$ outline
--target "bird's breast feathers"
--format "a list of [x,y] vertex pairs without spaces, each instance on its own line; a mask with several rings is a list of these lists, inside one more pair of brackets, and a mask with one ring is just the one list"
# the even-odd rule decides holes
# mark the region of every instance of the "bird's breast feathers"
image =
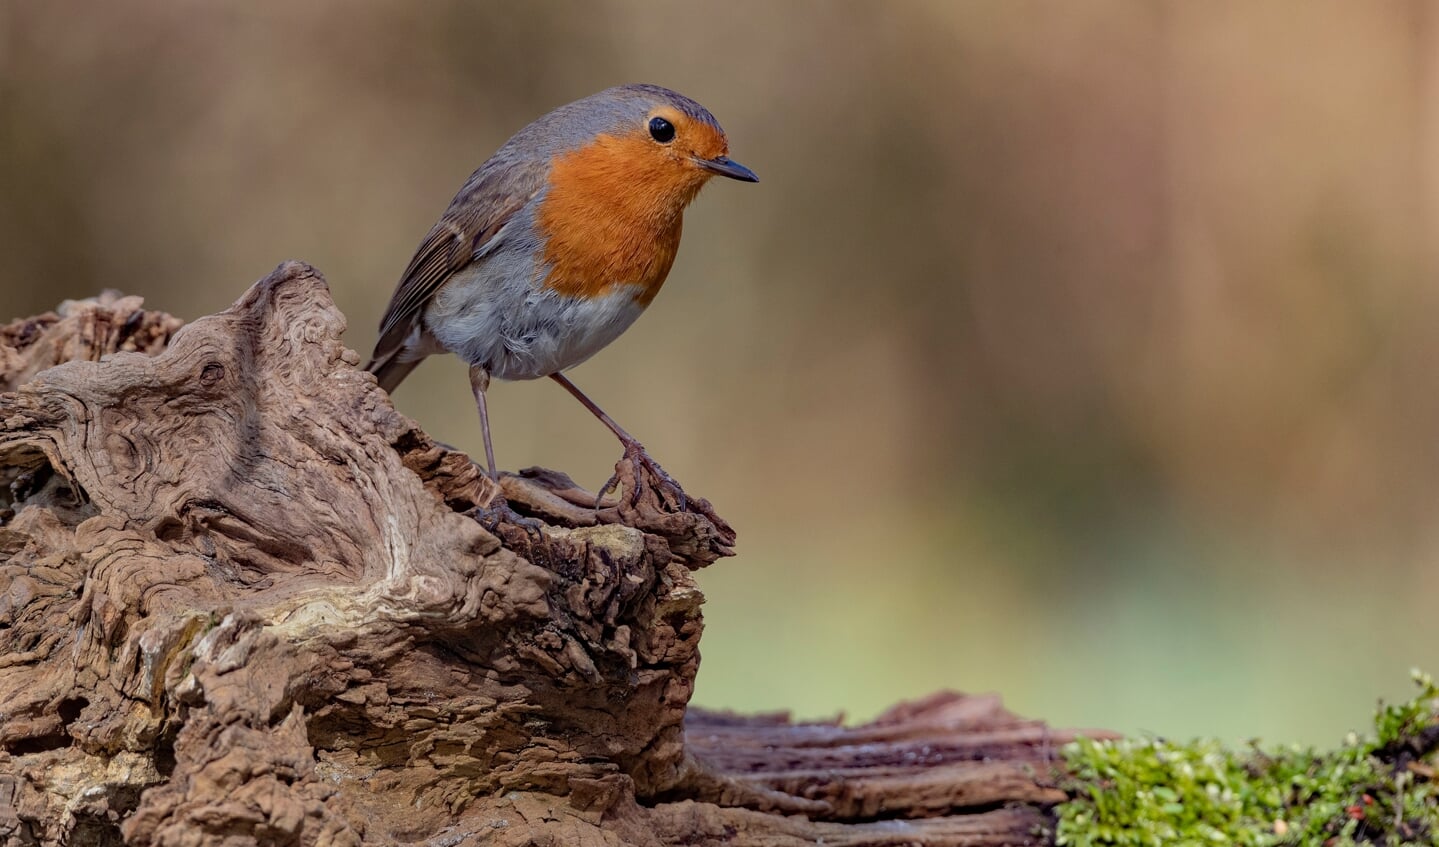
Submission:
[[454,351],[469,363],[484,365],[495,378],[513,380],[538,378],[578,365],[615,340],[637,319],[647,305],[638,286],[616,285],[588,296],[577,296],[533,282],[544,269],[529,254],[500,250],[456,273],[431,302],[424,314],[425,330],[439,349]]
[[703,177],[677,177],[674,169],[635,166],[637,162],[654,155],[645,140],[601,136],[595,142],[554,160],[545,190],[537,202],[534,227],[543,240],[544,285],[572,297],[599,297],[618,287],[633,286],[643,306],[656,297],[676,257],[682,233],[682,211],[703,184]]

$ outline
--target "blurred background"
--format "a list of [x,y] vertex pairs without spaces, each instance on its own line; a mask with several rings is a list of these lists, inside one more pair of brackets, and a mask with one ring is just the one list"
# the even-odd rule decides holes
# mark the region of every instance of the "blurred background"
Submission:
[[[368,354],[380,313],[414,248],[468,174],[514,131],[550,108],[616,83],[644,80],[676,88],[709,106],[729,132],[733,156],[761,174],[756,186],[716,180],[691,209],[677,266],[648,316],[573,376],[695,493],[707,497],[740,529],[740,555],[699,574],[708,599],[700,704],[865,719],[895,700],[943,688],[1001,692],[1012,709],[1062,725],[1327,743],[1368,722],[1376,698],[1406,696],[1411,665],[1439,671],[1439,370],[1439,8],[1428,3],[874,2],[283,2],[220,3],[0,0],[0,320],[115,287],[188,319],[222,309],[283,259],[306,259],[326,273],[356,349]],[[607,477],[620,447],[578,404],[547,380],[492,388],[494,439],[502,467],[560,467],[592,487]],[[396,404],[443,441],[483,452],[461,362],[432,358],[396,393]]]

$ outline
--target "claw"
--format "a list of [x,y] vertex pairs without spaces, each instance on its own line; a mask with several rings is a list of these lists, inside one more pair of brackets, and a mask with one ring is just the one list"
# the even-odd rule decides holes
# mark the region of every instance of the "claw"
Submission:
[[620,483],[620,475],[618,469],[601,487],[596,494],[594,506],[595,511],[600,511],[603,500],[611,491],[617,491]]
[[[638,441],[627,441],[621,463],[629,462],[634,468],[635,486],[633,491],[628,492],[631,504],[638,502],[641,488],[639,481],[641,475],[646,474],[661,486],[667,490],[681,513],[687,509],[687,496],[680,485],[652,458]],[[609,492],[618,490],[622,475],[618,466],[616,471],[598,491],[595,507],[597,512],[604,498]]]
[[476,506],[466,513],[493,534],[498,534],[502,523],[506,523],[518,526],[540,539],[543,538],[543,523],[537,519],[519,514],[509,504],[508,500],[499,496],[487,507]]
[[637,444],[639,452],[638,459],[664,486],[670,489],[677,506],[678,511],[683,512],[687,510],[687,495],[677,481],[672,478],[664,469]]

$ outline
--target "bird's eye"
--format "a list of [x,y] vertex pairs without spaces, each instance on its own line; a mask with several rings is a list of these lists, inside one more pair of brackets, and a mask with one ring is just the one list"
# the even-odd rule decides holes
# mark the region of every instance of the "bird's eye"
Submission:
[[675,128],[672,123],[661,117],[653,117],[649,123],[649,130],[651,135],[657,142],[664,143],[669,143],[675,138]]

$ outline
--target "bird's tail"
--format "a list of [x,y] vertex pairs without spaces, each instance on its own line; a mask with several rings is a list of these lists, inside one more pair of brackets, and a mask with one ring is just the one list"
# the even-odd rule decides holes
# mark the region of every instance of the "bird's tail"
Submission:
[[420,363],[421,359],[402,361],[399,356],[400,349],[396,349],[387,355],[379,358],[373,359],[367,364],[365,369],[376,376],[380,387],[388,393],[392,393],[410,372]]

